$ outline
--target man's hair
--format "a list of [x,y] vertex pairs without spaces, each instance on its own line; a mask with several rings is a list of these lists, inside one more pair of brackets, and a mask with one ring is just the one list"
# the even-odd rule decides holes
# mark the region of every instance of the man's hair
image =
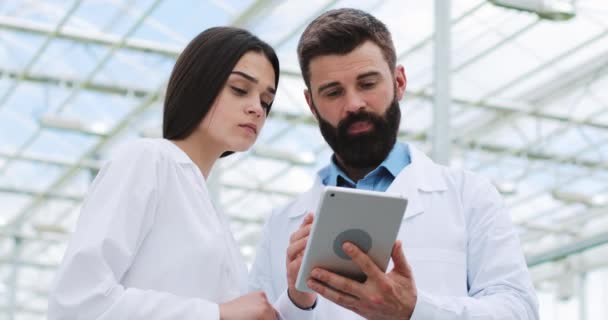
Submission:
[[371,41],[380,48],[390,69],[394,70],[396,63],[396,54],[391,35],[386,26],[380,21],[370,14],[360,10],[349,8],[342,8],[329,11],[318,17],[309,24],[300,38],[297,49],[300,68],[306,85],[310,90],[310,72],[309,68],[311,60],[318,56],[334,54],[343,55],[348,54],[366,41]]

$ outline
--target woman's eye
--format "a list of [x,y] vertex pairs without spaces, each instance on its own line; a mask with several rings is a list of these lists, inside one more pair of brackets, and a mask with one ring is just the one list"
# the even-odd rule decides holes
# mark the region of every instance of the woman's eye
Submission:
[[231,88],[235,94],[240,95],[238,96],[243,96],[247,94],[247,91],[238,87],[232,86],[231,87]]

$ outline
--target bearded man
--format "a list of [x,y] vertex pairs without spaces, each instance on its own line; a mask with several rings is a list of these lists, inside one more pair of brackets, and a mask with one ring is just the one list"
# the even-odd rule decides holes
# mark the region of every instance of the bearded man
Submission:
[[[312,188],[284,207],[273,212],[265,226],[250,275],[250,289],[265,291],[269,300],[283,306],[299,319],[336,320],[343,319],[538,319],[538,303],[515,228],[498,192],[487,180],[470,172],[438,165],[411,144],[396,142],[401,115],[399,103],[405,92],[406,82],[404,67],[396,64],[395,49],[389,32],[384,24],[368,13],[353,9],[337,9],[322,14],[306,28],[299,41],[298,58],[306,87],[304,95],[326,141],[334,152],[329,164],[320,171]],[[320,193],[325,185],[398,193],[409,199],[387,273],[381,271],[366,254],[350,243],[344,243],[343,249],[368,277],[361,283],[320,268],[313,269],[307,284],[315,293],[300,292],[294,287],[313,219],[312,212],[317,206]]]

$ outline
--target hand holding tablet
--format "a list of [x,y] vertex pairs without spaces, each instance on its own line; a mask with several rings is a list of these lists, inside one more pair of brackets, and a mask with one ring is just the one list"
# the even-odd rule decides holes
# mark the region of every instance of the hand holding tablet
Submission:
[[313,268],[319,267],[358,281],[365,281],[365,275],[361,270],[342,249],[343,242],[350,242],[354,244],[367,254],[381,270],[385,271],[388,264],[392,248],[397,236],[407,204],[407,199],[400,196],[387,193],[336,187],[326,187],[321,195],[321,200],[315,217],[302,262],[296,281],[296,289],[303,292],[314,292],[305,284]]

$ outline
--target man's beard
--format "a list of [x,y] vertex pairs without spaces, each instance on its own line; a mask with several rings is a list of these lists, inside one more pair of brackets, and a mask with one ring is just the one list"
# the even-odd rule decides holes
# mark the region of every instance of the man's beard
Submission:
[[[317,113],[320,129],[323,136],[326,141],[345,166],[359,169],[376,167],[384,161],[392,149],[396,141],[401,115],[398,101],[395,96],[389,107],[383,115],[377,115],[373,113],[362,111],[356,113],[352,113],[338,123],[337,127],[334,127]],[[371,129],[367,132],[355,134],[349,134],[348,132],[351,125],[360,121],[371,123]],[[313,102],[314,109],[317,109]]]

